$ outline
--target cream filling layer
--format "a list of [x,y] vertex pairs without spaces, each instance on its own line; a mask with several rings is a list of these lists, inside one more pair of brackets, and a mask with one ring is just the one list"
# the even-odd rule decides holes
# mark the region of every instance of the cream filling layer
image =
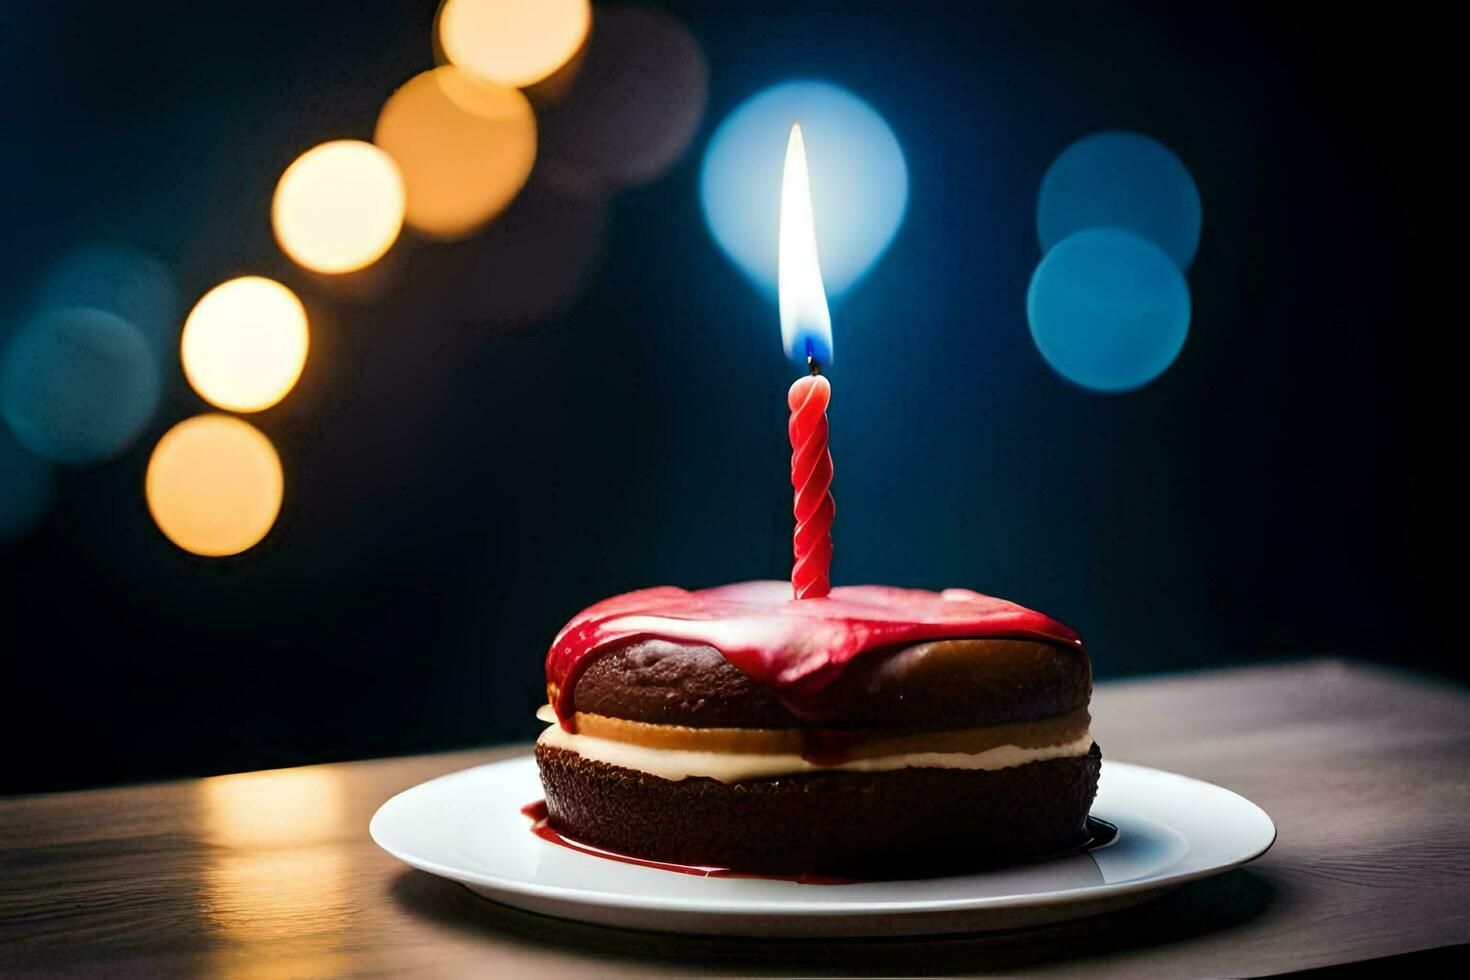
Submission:
[[1040,748],[1022,748],[1008,744],[977,753],[943,752],[913,752],[851,760],[834,765],[813,764],[797,754],[764,754],[713,752],[649,747],[569,732],[554,723],[537,739],[540,745],[574,752],[584,758],[674,781],[692,777],[705,777],[728,783],[809,772],[832,771],[880,772],[908,768],[940,768],[974,770],[999,770],[1038,761],[1085,756],[1090,750],[1093,740],[1090,731],[1069,742]]

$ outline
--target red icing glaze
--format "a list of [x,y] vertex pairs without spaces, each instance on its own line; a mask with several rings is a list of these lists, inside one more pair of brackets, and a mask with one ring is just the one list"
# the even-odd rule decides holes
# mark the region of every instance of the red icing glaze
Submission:
[[669,586],[631,592],[599,602],[575,616],[555,638],[546,660],[547,682],[554,690],[553,706],[564,727],[571,728],[576,680],[587,665],[609,645],[647,636],[710,645],[755,681],[768,687],[797,715],[818,720],[826,711],[819,697],[862,652],[946,638],[1026,638],[1052,641],[1083,649],[1074,630],[1042,614],[998,598],[958,589],[935,592],[879,586],[838,587],[825,597],[793,600],[789,582],[755,581],[692,592]]
[[844,879],[811,874],[785,875],[743,872],[721,867],[687,865],[643,859],[582,843],[559,832],[549,824],[547,806],[544,800],[523,806],[520,811],[532,820],[531,832],[540,839],[590,856],[666,871],[703,877],[746,878],[789,881],[800,884],[833,885],[854,883],[855,879]]

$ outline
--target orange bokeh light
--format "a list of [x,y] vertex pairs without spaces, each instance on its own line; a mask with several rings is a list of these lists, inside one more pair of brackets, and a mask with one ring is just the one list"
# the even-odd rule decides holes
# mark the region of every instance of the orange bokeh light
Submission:
[[397,162],[406,184],[406,221],[411,227],[433,238],[456,239],[472,233],[509,205],[528,179],[536,154],[536,125],[530,104],[518,90],[479,81],[450,64],[416,75],[387,100],[378,119],[374,141]]
[[149,460],[145,481],[146,502],[157,526],[175,545],[194,554],[215,557],[237,554],[255,545],[268,533],[278,517],[284,494],[284,478],[280,460],[268,438],[247,422],[229,415],[211,414],[190,418],[174,426],[159,440]]

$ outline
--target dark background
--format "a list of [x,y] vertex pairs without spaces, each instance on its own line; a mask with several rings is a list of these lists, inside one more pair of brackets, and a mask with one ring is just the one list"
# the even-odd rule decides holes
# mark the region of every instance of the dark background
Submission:
[[[1044,609],[1084,633],[1100,677],[1327,653],[1467,677],[1454,569],[1463,553],[1461,343],[1465,317],[1464,30],[1444,12],[1050,4],[672,4],[709,61],[709,105],[689,151],[661,181],[595,202],[563,200],[538,169],[523,197],[482,239],[449,247],[402,241],[388,260],[391,284],[331,283],[298,270],[273,245],[267,207],[278,174],[303,148],[332,137],[368,138],[383,98],[430,61],[431,3],[6,4],[0,22],[1,314],[12,319],[47,266],[77,244],[106,237],[144,244],[174,268],[185,308],[217,281],[249,271],[280,278],[304,297],[312,316],[312,352],[298,389],[253,421],[275,441],[287,470],[287,504],[264,544],[236,559],[202,560],[175,549],[151,524],[140,488],[150,445],[172,424],[205,408],[173,365],[154,427],[127,456],[65,475],[49,518],[0,552],[0,670],[6,749],[0,792],[236,770],[531,737],[546,644],[571,613],[607,594],[664,582],[692,587],[788,573],[789,521],[784,395],[794,371],[781,357],[775,313],[714,246],[697,205],[698,161],[713,127],[747,95],[791,77],[829,80],[864,96],[893,126],[907,157],[912,191],[907,219],[877,269],[835,309],[836,581],[975,587]],[[1033,210],[1042,172],[1061,149],[1090,131],[1136,129],[1171,146],[1193,172],[1205,207],[1188,342],[1173,369],[1135,394],[1103,396],[1073,388],[1046,368],[1026,332],[1024,291],[1038,257]],[[566,279],[579,290],[545,316],[490,295],[509,281],[555,291]]]

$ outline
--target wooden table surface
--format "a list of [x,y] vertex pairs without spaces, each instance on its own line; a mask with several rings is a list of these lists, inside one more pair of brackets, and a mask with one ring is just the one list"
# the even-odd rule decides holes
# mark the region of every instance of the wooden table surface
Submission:
[[1470,941],[1470,693],[1445,685],[1335,661],[1314,662],[1101,684],[1094,699],[1095,730],[1105,755],[1200,777],[1236,790],[1264,807],[1280,828],[1277,845],[1246,869],[1196,883],[1134,910],[1030,932],[920,940],[754,941],[642,934],[562,922],[498,907],[447,881],[403,867],[374,846],[366,833],[370,815],[388,796],[435,775],[526,751],[521,747],[279,770],[197,780],[0,800],[0,972],[216,973],[301,976],[412,971],[431,974],[494,971],[520,976],[691,974],[872,975],[1035,971],[1135,975],[1259,975],[1395,955]]

